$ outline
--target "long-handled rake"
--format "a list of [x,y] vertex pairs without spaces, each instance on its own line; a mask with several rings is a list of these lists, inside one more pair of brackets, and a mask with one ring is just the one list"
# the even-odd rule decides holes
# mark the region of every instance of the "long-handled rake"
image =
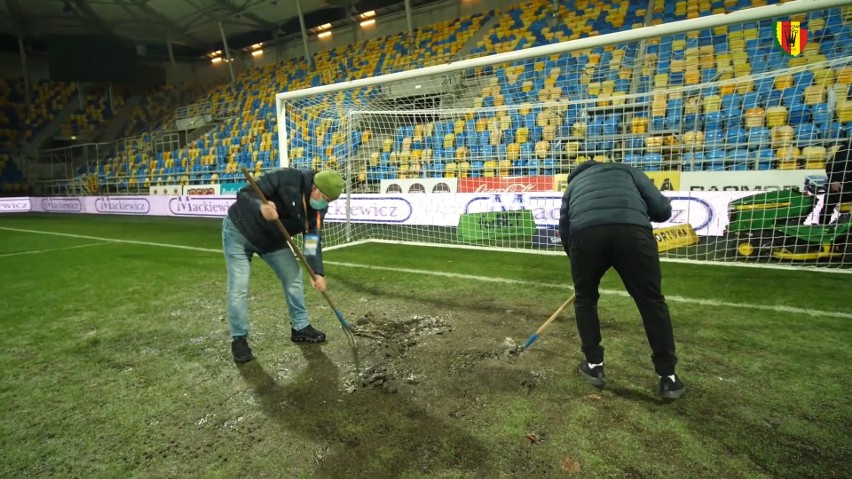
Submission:
[[[283,235],[292,250],[298,257],[310,275],[312,279],[316,279],[316,274],[308,263],[305,257],[280,220],[281,219],[275,219],[276,225]],[[322,291],[321,293],[331,307],[340,323],[343,330],[346,335],[349,342],[354,346],[354,334],[350,325],[344,318],[343,315],[334,303],[329,295],[326,291]],[[244,167],[242,167],[242,172],[257,195],[264,203],[268,202],[265,196],[257,185],[251,173]]]
[[523,350],[525,350],[531,346],[538,338],[540,334],[544,332],[557,317],[563,312],[574,302],[576,298],[576,294],[572,294],[550,317],[534,334],[530,336],[523,346]]

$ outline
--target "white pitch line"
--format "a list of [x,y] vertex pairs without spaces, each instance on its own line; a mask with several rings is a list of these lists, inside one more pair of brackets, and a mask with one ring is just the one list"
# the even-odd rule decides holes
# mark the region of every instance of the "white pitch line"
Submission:
[[97,243],[91,243],[80,245],[58,248],[53,248],[37,250],[32,250],[10,253],[0,254],[0,257],[8,257],[37,254],[47,252],[62,251],[76,249],[99,245],[108,244],[109,242],[102,241]]
[[18,232],[50,235],[86,239],[97,240],[105,242],[142,245],[149,246],[153,246],[198,251],[221,253],[221,249],[206,248],[171,244],[120,239],[96,237],[92,236],[67,233],[45,231],[24,229],[4,227],[0,227],[0,230],[4,230]]
[[[324,261],[329,265],[362,269],[454,278],[484,282],[541,287],[571,290],[570,286],[566,284],[550,283],[506,278],[471,275],[466,274],[405,268],[380,266],[364,264],[332,261]],[[667,301],[710,307],[725,307],[813,316],[852,319],[852,313],[795,307],[779,305],[766,305],[747,303],[738,303],[706,299],[677,296],[666,296]],[[219,249],[160,243],[97,237],[56,232],[0,227],[1,230],[89,239],[112,243],[131,244],[217,253],[223,252]],[[625,297],[630,297],[626,291],[601,289],[601,294]]]

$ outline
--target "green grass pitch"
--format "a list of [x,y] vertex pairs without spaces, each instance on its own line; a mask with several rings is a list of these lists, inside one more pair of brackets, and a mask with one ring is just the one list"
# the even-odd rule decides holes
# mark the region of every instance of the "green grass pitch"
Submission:
[[567,257],[369,243],[326,251],[329,292],[348,321],[358,328],[357,349],[350,349],[334,315],[319,293],[308,288],[305,293],[313,324],[327,333],[330,341],[320,346],[292,345],[282,291],[268,266],[255,257],[250,299],[251,341],[257,360],[239,368],[231,361],[225,315],[225,268],[221,251],[221,221],[130,217],[24,215],[0,217],[0,269],[2,273],[0,357],[0,477],[490,477],[839,478],[852,476],[852,409],[850,276],[815,272],[665,263],[663,287],[673,316],[681,376],[689,388],[681,400],[666,405],[655,399],[656,380],[639,314],[614,272],[604,278],[600,305],[609,384],[602,392],[590,387],[575,372],[581,357],[571,308],[526,352],[511,354],[571,295]]

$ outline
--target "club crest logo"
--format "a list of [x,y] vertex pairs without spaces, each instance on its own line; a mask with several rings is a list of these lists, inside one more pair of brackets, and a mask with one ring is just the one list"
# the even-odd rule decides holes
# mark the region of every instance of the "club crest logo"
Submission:
[[775,27],[775,42],[778,46],[783,51],[788,55],[795,57],[801,54],[805,48],[807,43],[808,35],[807,29],[801,28],[801,22],[782,21],[784,22],[776,22]]

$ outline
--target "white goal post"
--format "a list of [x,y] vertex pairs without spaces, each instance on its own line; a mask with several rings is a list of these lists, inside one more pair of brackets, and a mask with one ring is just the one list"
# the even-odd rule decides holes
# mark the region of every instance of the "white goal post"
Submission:
[[[824,184],[825,164],[852,136],[852,101],[848,100],[852,79],[851,12],[848,0],[798,0],[627,30],[276,94],[279,166],[340,169],[347,181],[346,194],[329,208],[328,244],[373,240],[561,254],[555,233],[559,202],[568,172],[586,160],[625,162],[641,168],[671,199],[676,215],[658,229],[690,224],[694,240],[665,252],[665,259],[801,267],[850,271],[852,228],[846,206],[837,207],[829,226],[817,225],[832,185]],[[775,44],[776,22],[798,22],[812,34],[800,55],[791,56]],[[551,26],[546,33],[570,32],[571,25]]]

